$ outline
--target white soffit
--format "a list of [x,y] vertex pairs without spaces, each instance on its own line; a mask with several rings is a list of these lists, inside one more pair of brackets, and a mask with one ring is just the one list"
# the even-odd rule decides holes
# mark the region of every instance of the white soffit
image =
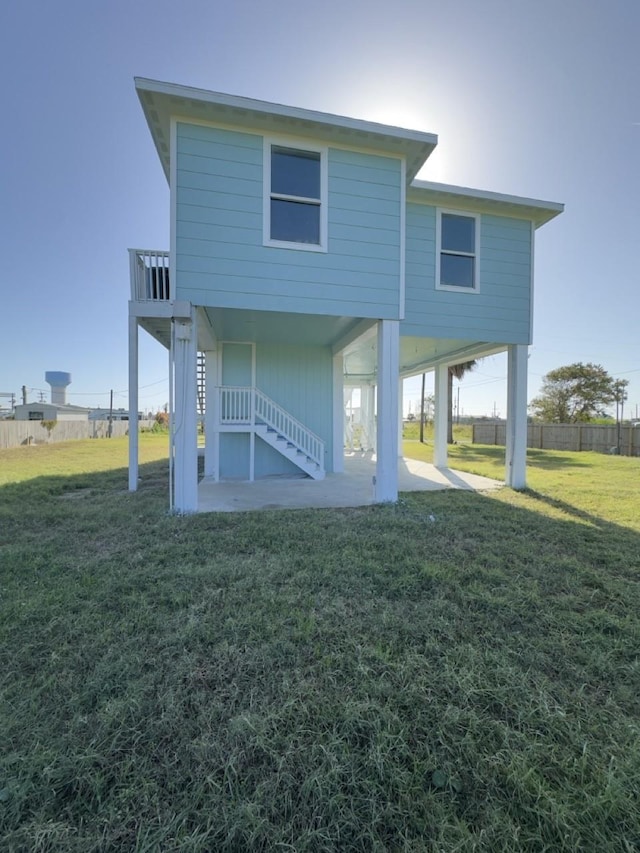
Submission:
[[564,205],[560,203],[540,200],[457,186],[424,181],[414,180],[407,190],[407,200],[421,202],[442,207],[521,218],[533,221],[538,228],[564,211]]
[[407,157],[407,182],[413,179],[437,144],[437,135],[421,131],[409,130],[366,121],[189,87],[141,78],[134,78],[136,89],[165,173],[169,179],[170,145],[170,117],[222,123],[277,134],[289,133],[298,136],[378,151],[391,155]]

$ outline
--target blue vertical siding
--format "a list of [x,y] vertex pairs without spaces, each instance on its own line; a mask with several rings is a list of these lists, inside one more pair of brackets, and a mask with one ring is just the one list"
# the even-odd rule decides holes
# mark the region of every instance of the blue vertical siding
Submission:
[[252,365],[253,361],[253,348],[251,344],[226,342],[222,346],[222,385],[245,387],[253,385]]
[[248,480],[250,476],[250,437],[248,433],[220,433],[220,478],[225,479]]
[[[318,435],[325,443],[325,467],[327,471],[332,470],[332,391],[333,383],[331,350],[327,347],[309,347],[280,344],[258,344],[256,351],[256,386],[274,400],[294,417]],[[289,462],[276,454],[282,462]],[[281,473],[278,469],[272,473]]]
[[263,139],[260,135],[182,123],[177,126],[176,246],[176,297],[204,306],[281,310],[284,303],[289,312],[318,313],[337,316],[356,316],[395,319],[400,315],[400,281],[401,165],[398,159],[330,148],[328,154],[328,252],[310,252],[263,245],[262,211],[263,197]]
[[[331,471],[332,455],[332,382],[332,354],[329,347],[258,343],[256,347],[256,386],[298,420],[322,438],[325,443],[325,467]],[[223,478],[247,479],[249,475],[249,437],[247,433],[222,433],[220,437],[220,471]],[[222,376],[224,385],[248,385],[251,381],[251,347],[246,344],[224,342],[222,349]],[[287,459],[257,437],[255,445],[255,478],[284,474],[297,474],[301,471]]]
[[435,274],[436,264],[436,207],[410,202],[407,206],[406,283],[406,318],[401,324],[401,335],[454,338],[507,343],[530,344],[531,290],[531,265],[532,261],[531,226],[530,221],[485,214],[480,215],[480,287],[478,293],[436,290]]

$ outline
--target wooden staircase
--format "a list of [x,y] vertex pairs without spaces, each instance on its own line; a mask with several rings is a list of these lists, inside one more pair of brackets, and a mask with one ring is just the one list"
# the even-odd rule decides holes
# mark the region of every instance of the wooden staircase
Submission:
[[272,447],[283,456],[291,461],[303,472],[314,479],[319,480],[324,479],[324,472],[319,463],[315,461],[306,455],[305,451],[287,439],[284,435],[280,434],[274,429],[263,424],[256,424],[255,429],[255,434]]
[[324,458],[325,450],[323,440],[256,387],[221,386],[216,389],[218,396],[218,407],[220,426],[235,429],[252,432],[299,468],[302,472],[316,480],[322,480],[325,476]]

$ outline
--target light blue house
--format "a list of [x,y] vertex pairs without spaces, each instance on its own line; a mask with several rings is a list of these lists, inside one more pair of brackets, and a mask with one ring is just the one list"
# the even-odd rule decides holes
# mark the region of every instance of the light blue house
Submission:
[[[198,509],[197,426],[201,414],[205,433],[205,477],[248,480],[297,473],[319,479],[344,470],[344,389],[358,386],[376,453],[375,499],[396,501],[402,378],[435,370],[436,406],[435,465],[446,467],[447,366],[500,351],[508,351],[508,442],[506,452],[506,482],[517,489],[525,485],[527,386],[527,347],[531,343],[534,231],[563,211],[560,204],[415,180],[416,175],[438,143],[436,135],[138,78],[136,88],[170,188],[171,243],[169,252],[131,249],[130,356],[130,411],[138,412],[138,328],[142,327],[169,349],[172,403],[172,497],[175,510],[187,512]],[[138,477],[137,432],[131,430],[129,489],[136,489]]]

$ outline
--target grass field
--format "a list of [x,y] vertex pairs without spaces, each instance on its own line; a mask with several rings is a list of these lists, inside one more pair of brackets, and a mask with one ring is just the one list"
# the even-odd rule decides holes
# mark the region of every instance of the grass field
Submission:
[[[640,851],[640,460],[538,451],[530,455],[530,491],[412,493],[393,506],[174,517],[166,513],[166,436],[142,435],[141,490],[126,492],[126,442],[115,439],[0,452],[0,851],[491,851]],[[499,477],[502,450],[459,444],[451,449],[452,465]],[[424,459],[430,448],[408,440],[406,452]]]

